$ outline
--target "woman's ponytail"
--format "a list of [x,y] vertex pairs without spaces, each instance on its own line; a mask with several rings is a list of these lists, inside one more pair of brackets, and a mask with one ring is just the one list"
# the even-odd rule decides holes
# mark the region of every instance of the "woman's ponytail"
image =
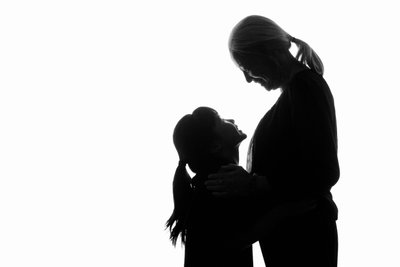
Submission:
[[290,36],[289,38],[291,42],[295,43],[298,48],[298,53],[297,51],[296,59],[303,64],[306,65],[318,73],[318,74],[323,75],[324,71],[324,67],[322,62],[321,60],[315,51],[305,42],[299,39]]
[[186,232],[185,225],[188,211],[192,196],[191,178],[186,169],[186,162],[180,160],[180,161],[175,173],[173,183],[173,189],[174,209],[172,214],[168,220],[166,226],[170,231],[170,239],[175,247],[177,240],[178,236],[181,235],[181,240],[184,245],[186,238]]

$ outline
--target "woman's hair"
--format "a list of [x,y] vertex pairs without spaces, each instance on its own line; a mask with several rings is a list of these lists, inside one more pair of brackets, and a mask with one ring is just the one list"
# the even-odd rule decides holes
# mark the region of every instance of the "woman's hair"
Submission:
[[186,164],[188,164],[191,170],[196,173],[206,172],[212,168],[216,161],[211,152],[211,147],[214,141],[218,138],[214,130],[217,122],[217,112],[211,108],[203,107],[199,107],[190,114],[184,116],[177,124],[174,130],[173,137],[174,144],[179,156],[179,163],[174,175],[173,186],[174,209],[172,214],[165,225],[170,231],[170,238],[174,246],[180,234],[183,245],[185,243],[186,235],[186,231],[185,226],[188,210],[192,195],[191,178],[186,169]]
[[312,48],[305,42],[299,39],[292,37],[273,21],[265,17],[256,15],[252,15],[241,20],[232,30],[229,40],[229,49],[232,55],[235,59],[235,55],[242,55],[260,53],[266,49],[271,50],[289,50],[292,42],[296,44],[298,48],[296,59],[300,62],[323,76],[324,68],[322,61]]

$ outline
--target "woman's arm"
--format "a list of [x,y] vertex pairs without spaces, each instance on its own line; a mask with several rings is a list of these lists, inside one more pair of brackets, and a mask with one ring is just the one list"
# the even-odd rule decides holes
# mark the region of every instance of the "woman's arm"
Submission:
[[315,74],[299,78],[296,81],[293,87],[289,89],[289,96],[291,112],[291,118],[294,130],[295,141],[297,153],[299,157],[298,172],[302,175],[302,179],[297,181],[301,184],[293,186],[300,186],[306,188],[316,188],[320,190],[329,190],[337,181],[339,177],[339,167],[337,155],[337,141],[336,118],[333,98],[329,88],[323,79]]

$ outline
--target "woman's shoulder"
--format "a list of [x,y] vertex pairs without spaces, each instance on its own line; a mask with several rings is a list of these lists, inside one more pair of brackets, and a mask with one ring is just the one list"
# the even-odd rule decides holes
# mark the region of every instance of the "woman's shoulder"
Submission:
[[303,95],[305,94],[308,95],[310,94],[316,97],[321,97],[330,91],[329,87],[322,75],[319,74],[312,70],[308,68],[303,70],[302,70],[295,74],[291,81],[289,85],[289,94],[293,97],[298,94]]
[[311,69],[307,68],[306,68],[302,70],[301,70],[294,75],[290,83],[292,86],[295,85],[313,85],[326,84],[326,83],[322,75],[319,74]]

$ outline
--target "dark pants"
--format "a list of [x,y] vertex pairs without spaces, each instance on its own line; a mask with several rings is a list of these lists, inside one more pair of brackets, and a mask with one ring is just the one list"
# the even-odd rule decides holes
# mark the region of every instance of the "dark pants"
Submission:
[[273,231],[272,235],[265,239],[260,241],[260,245],[266,266],[271,267],[337,267],[338,241],[336,222],[335,218],[321,211],[314,211],[304,215],[290,218],[283,222]]

